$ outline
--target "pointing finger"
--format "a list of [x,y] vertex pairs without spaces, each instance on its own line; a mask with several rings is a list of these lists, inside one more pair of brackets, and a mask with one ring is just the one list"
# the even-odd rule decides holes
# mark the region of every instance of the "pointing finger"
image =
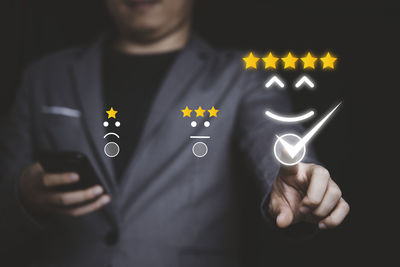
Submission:
[[297,174],[299,169],[299,165],[298,164],[294,165],[287,165],[281,164],[280,167],[280,174],[283,176],[290,176],[295,175]]

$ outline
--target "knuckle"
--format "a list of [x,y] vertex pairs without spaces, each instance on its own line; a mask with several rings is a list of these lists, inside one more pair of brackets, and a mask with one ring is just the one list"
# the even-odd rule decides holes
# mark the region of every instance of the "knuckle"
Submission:
[[319,165],[313,165],[314,173],[318,174],[320,176],[326,177],[330,177],[330,175],[329,171],[325,168]]
[[308,203],[313,206],[317,206],[320,202],[318,199],[311,197],[308,198]]
[[321,175],[322,176],[326,177],[330,177],[330,173],[329,172],[326,168],[319,166],[319,168],[318,168]]
[[298,175],[297,178],[298,182],[300,182],[302,184],[306,184],[307,182],[307,175]]
[[331,189],[331,194],[337,198],[338,199],[340,199],[342,195],[342,192],[339,187],[335,186],[334,185]]
[[316,168],[316,167],[320,166],[314,163],[310,163],[309,166],[310,168],[315,170]]

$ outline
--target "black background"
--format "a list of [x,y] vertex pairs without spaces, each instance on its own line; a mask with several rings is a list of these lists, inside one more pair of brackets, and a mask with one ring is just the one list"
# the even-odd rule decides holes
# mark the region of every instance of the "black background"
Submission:
[[[389,261],[389,240],[393,234],[388,213],[387,204],[393,201],[388,192],[383,170],[374,166],[391,165],[387,163],[378,163],[380,150],[378,144],[374,144],[366,150],[364,144],[372,139],[375,132],[390,133],[381,126],[387,122],[370,111],[385,109],[396,115],[395,105],[392,105],[386,90],[393,90],[397,85],[388,79],[396,77],[395,55],[398,30],[397,22],[398,10],[390,7],[337,5],[335,1],[321,1],[316,5],[284,1],[260,1],[198,0],[195,8],[194,29],[218,48],[243,48],[243,56],[254,50],[261,57],[269,50],[282,57],[290,51],[301,58],[309,50],[318,57],[331,50],[338,57],[337,68],[332,71],[323,71],[319,68],[313,71],[280,71],[280,75],[291,85],[302,73],[307,73],[318,84],[315,91],[303,90],[296,92],[290,88],[295,109],[299,112],[311,107],[316,109],[319,116],[339,101],[343,101],[341,110],[314,142],[319,158],[329,169],[333,178],[341,187],[345,198],[351,205],[351,213],[342,225],[337,229],[323,232],[314,239],[300,243],[285,240],[273,235],[267,237],[269,243],[263,248],[271,266],[284,266],[297,263],[312,266],[338,263],[347,266],[351,261],[356,264]],[[0,114],[5,117],[12,102],[21,72],[26,65],[45,54],[71,46],[90,42],[109,25],[109,20],[100,0],[81,0],[59,1],[44,0],[28,1],[2,1],[2,46],[1,53]],[[385,82],[381,82],[379,77],[385,77]],[[372,124],[370,116],[375,116]]]

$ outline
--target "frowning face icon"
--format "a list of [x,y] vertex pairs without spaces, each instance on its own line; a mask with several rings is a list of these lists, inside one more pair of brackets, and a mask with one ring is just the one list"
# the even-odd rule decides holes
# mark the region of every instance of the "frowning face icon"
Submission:
[[[120,122],[116,120],[116,115],[118,112],[111,107],[111,109],[105,112],[109,115],[108,116],[107,121],[104,121],[103,124],[104,127],[110,129],[110,130],[119,128],[122,124]],[[120,150],[120,149],[119,145],[115,142],[114,141],[110,141],[105,145],[104,150],[105,155],[111,158],[115,157],[119,154]],[[117,133],[113,132],[108,132],[104,135],[104,139],[107,138],[116,138],[118,140],[120,137]],[[113,120],[109,120],[110,119],[115,119]]]
[[[198,108],[194,110],[196,114],[196,116],[193,115],[193,119],[190,124],[192,128],[198,127],[202,127],[209,128],[211,125],[210,118],[213,117],[217,117],[217,113],[220,111],[213,106],[212,107],[212,108],[207,110],[202,108],[201,106],[198,106]],[[193,155],[199,158],[205,157],[208,152],[208,147],[206,143],[204,141],[211,138],[210,136],[206,135],[204,136],[190,136],[191,141],[192,140],[203,140],[203,141],[198,141],[194,143],[192,147],[192,151]],[[193,110],[191,109],[187,106],[183,109],[180,111],[183,113],[183,117],[185,117],[192,118],[191,114]],[[208,120],[206,120],[202,123],[201,124],[196,121],[196,118],[200,117],[204,118],[208,113]]]

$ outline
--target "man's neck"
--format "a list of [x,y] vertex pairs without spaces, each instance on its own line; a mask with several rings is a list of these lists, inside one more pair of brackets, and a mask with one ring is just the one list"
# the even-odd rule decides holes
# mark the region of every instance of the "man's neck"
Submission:
[[166,35],[166,36],[156,39],[152,41],[144,42],[136,41],[135,38],[132,38],[121,36],[115,41],[114,47],[118,50],[124,53],[131,54],[143,55],[148,54],[152,54],[165,53],[179,50],[183,48],[186,44],[189,38],[189,29],[182,29],[180,30]]

